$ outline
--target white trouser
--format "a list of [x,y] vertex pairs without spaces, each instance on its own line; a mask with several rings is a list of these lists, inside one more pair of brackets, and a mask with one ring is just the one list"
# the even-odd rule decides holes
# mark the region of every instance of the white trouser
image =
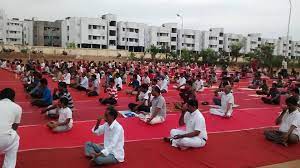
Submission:
[[174,85],[173,88],[177,89],[180,88],[178,89],[185,89],[185,86],[182,86],[179,88],[179,86]]
[[[150,122],[151,125],[159,124],[164,122],[166,120],[164,118],[160,116],[157,116],[153,118]],[[147,121],[151,116],[152,114],[151,113],[146,115],[142,114],[139,114],[139,117],[142,121],[147,122]]]
[[18,135],[15,131],[9,131],[11,132],[6,134],[0,135],[0,152],[5,154],[4,162],[2,168],[15,168],[16,164],[18,148],[19,148],[19,139],[20,139]]
[[[211,108],[210,111],[211,114],[220,116],[224,117],[225,115],[225,111],[219,108]],[[230,117],[232,113],[229,113],[228,111],[227,116]]]
[[[172,145],[173,147],[188,148],[188,147],[197,148],[205,146],[206,142],[205,140],[199,137],[194,137],[190,138],[186,137],[185,138],[177,139],[173,139],[172,141]],[[186,134],[187,132],[183,130],[176,129],[172,129],[170,132],[171,137],[175,137],[173,136],[178,135]]]

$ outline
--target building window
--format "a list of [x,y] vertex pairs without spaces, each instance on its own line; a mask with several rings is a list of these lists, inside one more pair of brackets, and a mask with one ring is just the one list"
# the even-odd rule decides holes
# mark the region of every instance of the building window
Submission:
[[67,27],[68,32],[70,27],[68,26],[67,26]]
[[88,29],[92,29],[92,25],[88,25]]
[[92,40],[92,35],[89,35],[88,38],[90,40]]
[[125,41],[125,38],[122,38],[122,41]]
[[223,40],[219,40],[219,44],[222,45],[223,44]]
[[219,35],[221,37],[223,37],[224,33],[221,32]]
[[177,29],[176,28],[172,28],[172,33],[177,33]]
[[139,30],[137,29],[135,29],[135,33],[139,33]]
[[176,42],[176,37],[172,37],[171,40],[172,42]]
[[69,36],[67,36],[67,40],[69,41]]
[[110,30],[109,33],[110,36],[116,36],[116,31],[112,30]]
[[116,21],[111,21],[109,25],[112,26],[116,26]]
[[258,41],[261,41],[261,38],[259,36]]
[[127,29],[123,28],[123,32],[124,31]]
[[135,42],[138,43],[140,41],[137,39],[135,39]]

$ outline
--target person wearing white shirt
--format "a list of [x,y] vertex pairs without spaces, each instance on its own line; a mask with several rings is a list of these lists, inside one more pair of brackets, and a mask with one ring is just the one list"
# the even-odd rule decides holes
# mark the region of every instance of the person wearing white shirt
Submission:
[[90,97],[94,96],[98,96],[99,94],[100,84],[95,74],[94,73],[91,77],[92,85],[92,87],[87,90],[87,95]]
[[137,79],[139,83],[140,86],[141,84],[141,78],[139,74],[137,74]]
[[[104,134],[104,145],[98,145],[92,142],[86,142],[85,145],[85,153],[86,157],[88,157],[92,158],[92,163],[99,165],[115,164],[117,163],[124,162],[125,153],[124,152],[124,132],[123,128],[118,122],[116,119],[118,115],[118,112],[112,107],[108,107],[104,115],[104,117],[101,116],[99,117],[95,126],[92,130],[93,134],[99,135]],[[105,121],[105,123],[101,125],[100,124],[103,118]]]
[[114,80],[115,85],[114,88],[115,86],[118,90],[118,91],[122,90],[122,85],[123,85],[122,81],[122,77],[121,79],[119,72],[118,74],[117,72],[116,77]]
[[204,84],[203,80],[202,80],[200,75],[197,75],[197,79],[194,83],[193,86],[193,90],[194,88],[196,92],[203,92],[204,90]]
[[282,113],[280,115],[276,120],[276,125],[280,126],[278,130],[266,130],[264,133],[266,139],[275,143],[285,145],[283,146],[287,146],[290,144],[295,144],[299,143],[300,135],[300,113],[298,107],[298,98],[294,96],[293,96],[286,98],[286,107],[283,107]]
[[169,82],[167,78],[164,78],[162,81],[160,88],[161,89],[161,93],[167,93],[168,91],[168,86]]
[[224,89],[224,92],[220,92],[218,93],[221,97],[221,106],[217,106],[217,108],[212,108],[210,109],[210,113],[214,115],[217,115],[228,118],[232,116],[233,109],[234,103],[234,97],[232,93],[232,89],[231,86],[227,85]]
[[46,125],[54,132],[65,132],[71,130],[72,126],[73,126],[72,111],[68,106],[69,103],[67,98],[66,97],[62,97],[59,102],[57,110],[58,110],[59,117],[57,122],[55,121],[51,121]]
[[71,74],[67,71],[69,70],[65,70],[63,76],[63,82],[64,82],[68,85],[70,85],[71,81]]
[[142,82],[144,83],[142,84],[146,84],[150,85],[151,83],[151,81],[148,75],[148,72],[145,72]]
[[179,89],[183,89],[186,87],[184,85],[186,84],[186,80],[184,76],[182,75],[184,74],[180,74],[180,76],[178,80],[175,82],[177,82],[177,86],[174,86],[174,88]]
[[182,111],[179,121],[179,125],[182,126],[186,126],[185,130],[177,129],[172,129],[170,132],[171,137],[169,138],[164,138],[164,141],[169,142],[171,143],[173,147],[177,147],[181,149],[186,149],[191,147],[194,148],[204,147],[208,138],[207,134],[206,127],[205,119],[201,112],[198,109],[198,104],[197,100],[191,99],[185,105]]
[[84,74],[83,72],[81,79],[80,84],[81,85],[77,86],[77,90],[84,91],[86,91],[87,90],[89,86],[89,82],[87,77],[85,72]]
[[5,155],[3,166],[3,168],[15,168],[16,164],[18,148],[19,148],[19,139],[20,139],[16,131],[20,123],[21,119],[22,112],[22,108],[18,105],[14,103],[15,96],[15,92],[11,89],[10,88],[6,88],[1,91],[0,96],[1,94],[0,107],[1,110],[0,115],[0,153],[4,153]]

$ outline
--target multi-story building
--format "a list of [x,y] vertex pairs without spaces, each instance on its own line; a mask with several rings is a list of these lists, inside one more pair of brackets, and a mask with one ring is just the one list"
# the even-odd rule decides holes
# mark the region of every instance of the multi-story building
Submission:
[[71,43],[75,43],[76,47],[81,48],[91,48],[106,49],[110,48],[115,50],[117,45],[116,40],[117,40],[116,21],[116,16],[111,14],[106,14],[108,15],[104,15],[100,18],[75,17],[69,17],[64,20],[62,24],[62,43],[63,47],[67,47]]
[[255,49],[256,49],[261,46],[261,40],[262,42],[261,34],[259,33],[250,33],[252,34],[248,34],[246,38],[245,47],[245,53],[247,53],[255,51]]
[[262,41],[261,45],[262,44],[266,45],[270,45],[274,47],[273,55],[278,55],[278,41],[279,43],[278,39],[263,38]]
[[210,48],[216,52],[223,51],[224,43],[224,29],[222,28],[211,28],[209,31],[209,35],[208,48]]
[[22,45],[22,21],[21,21],[17,18],[7,19],[6,32],[6,43],[9,44],[18,45]]
[[38,46],[49,46],[60,47],[62,46],[61,33],[62,21],[58,21],[60,20],[52,22],[48,21],[33,21],[33,45]]
[[0,10],[0,44],[2,43],[6,43],[6,33],[7,21],[7,17],[4,10]]
[[181,29],[179,30],[178,31],[178,49],[181,50],[185,49],[191,51],[196,52],[200,52],[201,46],[200,48],[201,31],[197,30],[185,29]]
[[240,51],[240,53],[244,53],[245,51],[245,44],[246,40],[243,35],[240,34],[226,33],[224,35],[224,46],[223,50],[226,52],[231,52],[230,47],[231,45],[239,43],[243,47]]
[[298,58],[299,60],[300,56],[300,41],[293,41],[292,44],[292,55],[291,56],[295,58]]
[[155,26],[147,26],[145,32],[145,47],[146,49],[150,47],[152,45],[156,46],[160,48],[165,47],[163,48],[168,48],[172,51],[176,51],[177,49],[177,24],[175,23],[166,23],[159,27]]
[[117,32],[118,36],[117,43],[117,48],[120,49],[125,49],[131,51],[137,52],[141,52],[145,51],[145,34],[146,24],[141,23],[129,22],[125,22],[121,21],[117,23]]
[[278,55],[284,56],[288,56],[288,57],[292,56],[292,42],[291,38],[292,39],[290,36],[287,40],[287,37],[279,37],[277,46],[278,48]]
[[23,36],[22,40],[22,44],[25,45],[33,46],[33,19],[31,20],[25,19],[23,22],[22,36]]

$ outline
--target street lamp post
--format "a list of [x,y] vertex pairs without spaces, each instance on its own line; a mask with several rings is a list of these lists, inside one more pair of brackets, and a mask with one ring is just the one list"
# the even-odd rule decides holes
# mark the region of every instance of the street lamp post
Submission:
[[[184,29],[183,25],[184,21],[183,23],[183,16],[179,14],[176,14],[178,15],[176,16],[181,18],[181,24],[182,22],[181,27],[181,31],[183,36],[184,35],[183,30],[184,32],[183,27]],[[182,45],[185,41],[185,35],[183,38],[183,42],[180,42],[180,57],[181,59],[182,49],[183,45]]]
[[289,47],[289,40],[290,26],[291,19],[292,9],[292,0],[289,0],[289,6],[290,4],[289,10],[289,14],[288,25],[287,34],[287,38],[286,53],[286,57],[290,56],[288,55]]

